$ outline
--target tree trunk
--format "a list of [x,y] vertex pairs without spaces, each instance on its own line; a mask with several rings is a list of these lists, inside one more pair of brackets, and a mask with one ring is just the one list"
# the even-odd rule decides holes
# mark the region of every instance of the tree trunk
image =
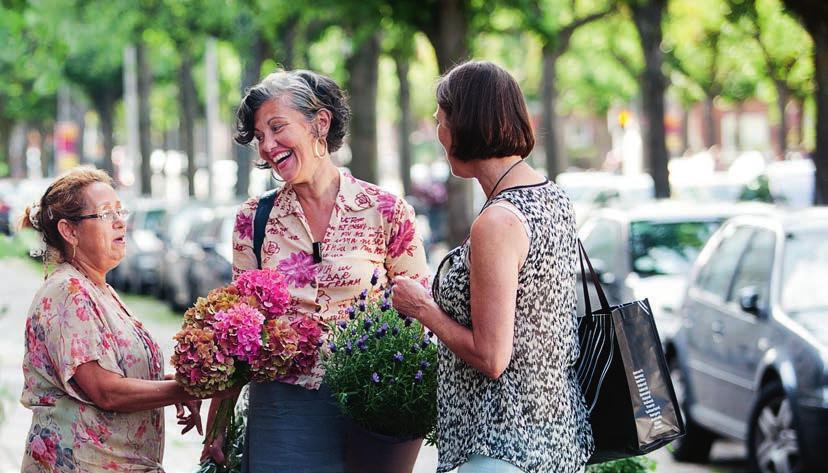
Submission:
[[400,158],[399,162],[401,178],[403,186],[404,195],[409,195],[411,192],[411,177],[412,155],[410,140],[411,128],[411,122],[410,83],[408,78],[410,58],[397,54],[395,58],[396,71],[399,84],[399,97],[400,119],[398,126],[399,154]]
[[689,130],[690,110],[692,105],[683,106],[682,113],[681,135],[682,145],[682,150],[681,154],[684,155],[688,153],[689,147]]
[[[40,124],[38,131],[41,137],[51,137],[51,139],[43,139],[40,157],[41,165],[41,172],[43,177],[48,177],[52,175],[52,170],[59,172],[55,163],[55,148],[54,143],[55,129],[53,125],[50,134],[46,124]],[[23,169],[23,176],[28,175],[29,169],[25,154],[25,144],[19,153]]]
[[549,179],[554,180],[558,174],[566,168],[561,138],[563,134],[559,128],[558,118],[556,109],[557,101],[556,74],[556,64],[561,52],[555,49],[546,44],[543,49],[542,95],[542,131],[544,135],[544,145],[546,170]]
[[805,105],[805,98],[796,98],[797,112],[795,116],[795,122],[793,125],[796,130],[796,139],[795,144],[797,148],[801,150],[804,146],[804,127]]
[[703,135],[705,148],[709,149],[711,147],[717,144],[716,134],[716,123],[714,105],[714,97],[708,95],[703,102],[703,116],[704,130]]
[[666,87],[666,80],[662,72],[663,52],[661,48],[662,36],[662,17],[668,0],[647,0],[647,1],[631,3],[634,21],[640,37],[641,44],[645,59],[645,67],[642,74],[641,82],[642,104],[646,122],[644,128],[644,150],[647,164],[655,184],[656,198],[667,198],[670,194],[668,175],[668,157],[665,139],[664,114],[664,95]]
[[[280,33],[279,38],[283,55],[281,59],[280,64],[287,70],[293,69],[295,65],[295,48],[296,40],[300,23],[300,14],[294,14],[291,18],[285,21],[280,29]],[[256,35],[260,40],[260,35]]]
[[790,93],[786,85],[781,81],[775,81],[775,83],[777,94],[777,104],[779,116],[778,135],[777,134],[779,154],[780,159],[784,159],[787,148],[787,136],[788,128],[787,123],[786,108],[790,97]]
[[376,123],[378,67],[380,48],[378,35],[374,34],[360,44],[354,54],[346,60],[346,65],[349,75],[349,89],[351,93],[351,107],[352,111],[350,144],[352,153],[350,169],[354,176],[365,181],[373,183],[378,183],[377,160],[377,130]]
[[[265,46],[261,34],[257,34],[253,40],[252,48],[244,63],[241,81],[241,94],[244,96],[246,89],[258,83],[264,56]],[[249,193],[251,164],[253,160],[253,151],[251,147],[238,145],[234,143],[233,149],[238,171],[236,186],[236,195],[242,198],[246,198]]]
[[150,154],[152,152],[149,103],[151,84],[151,74],[150,65],[147,56],[147,45],[142,40],[137,42],[136,52],[138,75],[137,91],[138,99],[139,123],[140,174],[140,192],[144,195],[152,195],[151,182]]
[[0,112],[0,163],[5,163],[7,167],[6,172],[0,172],[0,177],[5,177],[9,175],[13,177],[21,177],[14,174],[16,170],[15,170],[12,164],[10,149],[11,133],[13,126],[13,122],[5,117],[4,118]]
[[[445,0],[440,2],[440,8],[437,14],[436,28],[427,28],[426,33],[435,50],[440,73],[445,74],[454,65],[466,60],[468,56],[468,19],[466,13],[464,0]],[[469,233],[473,215],[473,198],[471,181],[462,180],[451,175],[446,183],[448,197],[447,208],[447,243],[452,246],[457,245],[463,241]]]
[[815,89],[816,115],[816,146],[813,156],[816,168],[816,184],[815,203],[823,205],[828,204],[828,18],[823,16],[819,20],[813,19],[814,23],[809,29],[814,40],[815,49],[814,53],[816,85]]
[[115,179],[117,184],[117,177],[114,172],[114,167],[112,159],[112,151],[114,147],[114,113],[115,99],[110,90],[102,91],[96,103],[96,108],[100,117],[103,142],[103,147],[102,168]]
[[744,103],[740,101],[736,103],[735,108],[735,123],[734,142],[735,150],[739,153],[742,149],[741,120],[742,118]]
[[189,48],[181,47],[181,62],[179,72],[179,95],[181,111],[180,120],[181,140],[184,152],[187,157],[187,169],[188,195],[191,197],[195,196],[195,174],[197,169],[195,151],[194,133],[197,110],[197,101],[195,85],[192,73],[194,61]]

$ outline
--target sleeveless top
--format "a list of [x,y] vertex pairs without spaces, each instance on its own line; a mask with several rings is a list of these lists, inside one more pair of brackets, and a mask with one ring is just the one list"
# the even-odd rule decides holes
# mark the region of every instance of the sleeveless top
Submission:
[[[574,368],[579,352],[575,306],[576,235],[574,211],[568,198],[558,186],[547,181],[541,184],[508,188],[492,198],[488,205],[503,201],[510,203],[525,216],[530,240],[528,254],[518,276],[513,351],[510,363],[498,380],[492,380],[465,362],[441,344],[439,348],[438,387],[438,426],[439,472],[447,472],[465,462],[472,453],[504,460],[528,472],[576,472],[582,469],[594,449],[593,441],[583,396],[575,378]],[[470,299],[469,240],[450,252],[441,264],[433,285],[433,298],[452,319],[471,329]]]

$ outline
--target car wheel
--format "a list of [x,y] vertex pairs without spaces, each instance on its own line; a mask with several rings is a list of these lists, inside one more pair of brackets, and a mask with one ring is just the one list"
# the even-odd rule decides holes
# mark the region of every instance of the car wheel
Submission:
[[773,383],[763,388],[751,414],[748,437],[748,448],[751,462],[756,469],[763,473],[798,473],[803,471],[800,459],[799,444],[795,424],[792,404],[785,394],[783,387],[778,383]]
[[686,434],[673,442],[670,449],[675,460],[682,462],[703,463],[708,461],[712,445],[716,437],[714,433],[695,423],[689,415],[687,395],[687,387],[684,375],[679,366],[677,358],[673,355],[668,362],[671,379],[685,423]]

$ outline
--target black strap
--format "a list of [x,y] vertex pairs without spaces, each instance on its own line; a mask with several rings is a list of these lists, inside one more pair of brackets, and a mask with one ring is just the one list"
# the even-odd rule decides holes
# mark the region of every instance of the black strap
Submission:
[[584,294],[584,301],[587,315],[592,315],[590,299],[586,281],[584,266],[584,259],[586,262],[590,273],[590,277],[601,305],[600,313],[607,314],[611,312],[611,308],[597,276],[580,239],[578,239],[578,247],[582,280],[582,286]]
[[262,269],[262,263],[261,250],[265,234],[265,228],[272,208],[274,204],[277,193],[277,188],[264,193],[260,196],[254,219],[253,228],[253,248],[257,263],[257,268]]

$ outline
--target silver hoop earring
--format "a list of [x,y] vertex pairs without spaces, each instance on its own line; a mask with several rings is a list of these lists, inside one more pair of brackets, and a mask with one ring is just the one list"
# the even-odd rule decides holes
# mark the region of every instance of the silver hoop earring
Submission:
[[271,178],[276,181],[279,182],[283,183],[286,182],[286,181],[277,177],[277,174],[273,168],[271,168]]
[[[328,153],[328,146],[326,141],[322,138],[318,137],[314,141],[313,147],[314,157],[318,159],[321,159],[325,157]],[[324,144],[324,148],[323,152],[319,153],[317,149],[317,144],[318,142],[322,142]]]

